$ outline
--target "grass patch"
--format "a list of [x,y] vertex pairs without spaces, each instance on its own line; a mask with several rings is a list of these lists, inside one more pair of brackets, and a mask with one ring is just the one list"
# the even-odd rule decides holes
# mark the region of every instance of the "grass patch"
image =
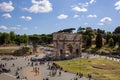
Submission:
[[68,71],[74,73],[81,72],[85,75],[83,76],[88,76],[86,75],[91,74],[94,79],[99,80],[120,80],[120,64],[119,62],[115,62],[113,61],[100,58],[95,58],[91,59],[87,59],[79,60],[74,60],[60,61],[54,62],[63,68],[63,70]]
[[83,51],[88,52],[90,52],[100,54],[109,55],[110,53],[110,51],[114,51],[115,52],[119,50],[119,46],[117,45],[113,46],[115,47],[111,47],[108,45],[104,45],[100,48],[96,48],[96,46],[94,45],[92,45],[84,49],[83,50]]
[[2,54],[5,53],[3,54],[8,53],[12,53],[18,49],[0,49],[0,54]]

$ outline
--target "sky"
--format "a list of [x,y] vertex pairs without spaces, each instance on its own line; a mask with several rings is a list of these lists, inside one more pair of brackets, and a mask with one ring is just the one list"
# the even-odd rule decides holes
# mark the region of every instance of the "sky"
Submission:
[[18,34],[49,34],[63,29],[70,28],[76,28],[76,31],[80,26],[83,27],[90,27],[94,29],[102,29],[106,31],[114,31],[115,28],[120,25],[120,0],[0,0],[0,32],[8,32],[13,31]]

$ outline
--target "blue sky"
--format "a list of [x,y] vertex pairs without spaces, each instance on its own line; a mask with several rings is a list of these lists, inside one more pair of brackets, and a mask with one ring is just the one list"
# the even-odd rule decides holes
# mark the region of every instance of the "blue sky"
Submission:
[[0,32],[8,32],[13,31],[18,34],[47,34],[51,33],[67,28],[74,28],[78,29],[80,27],[78,26],[85,27],[93,27],[91,28],[96,29],[98,28],[103,29],[107,31],[114,31],[115,28],[120,25],[120,0],[0,0]]

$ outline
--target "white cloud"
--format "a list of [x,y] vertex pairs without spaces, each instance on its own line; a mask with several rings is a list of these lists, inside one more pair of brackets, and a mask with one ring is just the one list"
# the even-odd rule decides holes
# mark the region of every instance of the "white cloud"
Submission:
[[116,10],[120,10],[120,0],[115,3],[115,8]]
[[105,24],[103,23],[98,23],[97,25],[101,26]]
[[7,18],[11,18],[12,16],[8,13],[6,13],[2,15],[3,17],[7,19]]
[[88,9],[84,7],[80,8],[79,6],[76,6],[72,8],[73,11],[82,12],[86,12],[87,10]]
[[74,15],[73,18],[78,18],[80,16],[78,15]]
[[15,8],[11,5],[13,4],[12,1],[7,2],[9,3],[6,2],[0,3],[0,11],[9,12],[13,11],[14,9]]
[[32,20],[32,17],[28,16],[21,16],[20,18],[25,20],[28,21]]
[[19,30],[21,28],[17,27],[10,27],[11,30]]
[[96,0],[90,0],[90,2],[88,3],[92,4],[96,2]]
[[88,6],[96,2],[96,0],[91,0],[88,2],[82,3],[78,3],[78,5],[76,5],[72,6],[72,10],[74,11],[81,12],[87,12],[88,10]]
[[28,28],[26,27],[24,27],[23,30],[28,30]]
[[88,7],[89,5],[89,3],[87,2],[85,3],[78,3],[78,5],[80,5],[82,7]]
[[91,14],[86,17],[90,18],[97,18],[97,15],[91,15]]
[[41,1],[32,0],[33,5],[29,8],[24,8],[24,10],[25,10],[32,13],[44,13],[52,11],[52,5],[49,0],[39,0]]
[[61,15],[57,16],[58,19],[64,19],[68,18],[68,15],[63,14],[59,14]]
[[8,28],[6,26],[2,25],[0,26],[0,30],[7,30]]
[[113,20],[109,17],[105,17],[103,18],[99,21],[103,23],[112,21]]

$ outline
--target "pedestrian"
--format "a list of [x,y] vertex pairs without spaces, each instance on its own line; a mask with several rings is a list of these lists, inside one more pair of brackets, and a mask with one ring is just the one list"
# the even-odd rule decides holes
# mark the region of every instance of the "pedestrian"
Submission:
[[18,72],[20,70],[18,66],[17,69]]
[[14,67],[15,65],[13,62],[12,66]]
[[78,72],[77,71],[76,76],[78,76]]
[[49,80],[49,78],[46,78],[46,80]]
[[92,77],[89,73],[88,76],[89,80],[91,80],[91,76]]
[[59,71],[59,76],[61,76],[61,71]]
[[19,68],[22,69],[22,67]]
[[79,73],[79,76],[80,78],[84,76],[83,75],[82,73]]
[[37,73],[39,76],[39,68],[37,68]]
[[17,70],[15,75],[17,75],[15,76],[19,75],[18,71]]
[[17,76],[16,79],[20,79],[20,76]]
[[27,77],[25,75],[25,80],[27,80]]

